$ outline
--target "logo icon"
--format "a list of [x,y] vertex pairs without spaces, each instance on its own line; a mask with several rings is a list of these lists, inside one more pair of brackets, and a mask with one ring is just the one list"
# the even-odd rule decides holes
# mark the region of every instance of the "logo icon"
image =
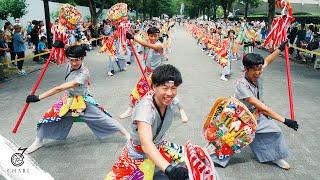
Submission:
[[23,165],[24,164],[24,160],[23,162],[24,158],[23,153],[25,152],[27,148],[21,148],[21,146],[18,150],[23,152],[21,153],[16,153],[11,156],[11,161],[12,165],[17,166],[15,167],[19,167]]

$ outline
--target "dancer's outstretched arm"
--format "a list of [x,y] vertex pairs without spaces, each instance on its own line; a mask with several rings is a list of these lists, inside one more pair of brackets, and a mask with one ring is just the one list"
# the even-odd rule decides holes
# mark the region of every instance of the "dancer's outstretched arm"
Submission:
[[75,81],[70,81],[72,82],[67,82],[53,88],[39,95],[39,100],[41,100],[56,94],[68,89],[77,87],[78,85],[79,87],[79,83]]
[[143,46],[146,47],[153,49],[159,52],[162,52],[163,50],[163,49],[162,45],[158,44],[152,44],[144,40],[143,40],[140,38],[136,36],[134,36],[134,40]]

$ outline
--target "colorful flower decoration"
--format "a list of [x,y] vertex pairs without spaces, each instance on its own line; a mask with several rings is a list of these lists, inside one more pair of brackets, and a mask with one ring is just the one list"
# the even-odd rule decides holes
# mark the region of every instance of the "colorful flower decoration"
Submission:
[[230,156],[235,153],[239,153],[242,148],[248,145],[253,141],[255,133],[257,126],[257,121],[255,116],[250,112],[246,106],[237,99],[233,97],[225,97],[223,98],[219,98],[217,99],[204,123],[203,130],[205,139],[208,141],[207,149],[210,154],[215,154],[219,159],[223,159],[228,156]]

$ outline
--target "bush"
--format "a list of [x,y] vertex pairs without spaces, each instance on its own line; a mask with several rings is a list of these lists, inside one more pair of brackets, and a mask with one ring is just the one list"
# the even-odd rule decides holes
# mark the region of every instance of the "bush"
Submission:
[[[295,21],[299,23],[303,23],[308,24],[312,23],[313,24],[320,24],[320,16],[310,15],[294,15]],[[248,20],[253,21],[260,20],[258,21],[263,21],[263,20],[267,22],[268,21],[268,17],[266,16],[261,16],[263,15],[257,16],[259,15],[254,16],[250,16],[252,15],[248,16]]]
[[311,13],[303,12],[295,12],[294,11],[293,16],[306,15],[313,15]]

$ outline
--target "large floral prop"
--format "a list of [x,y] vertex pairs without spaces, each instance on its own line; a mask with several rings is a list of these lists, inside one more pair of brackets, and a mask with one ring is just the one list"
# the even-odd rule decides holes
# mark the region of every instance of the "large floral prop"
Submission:
[[203,129],[205,139],[208,141],[207,150],[210,154],[215,154],[218,159],[223,159],[236,153],[240,153],[241,149],[248,145],[252,142],[254,138],[257,125],[257,121],[254,115],[250,112],[246,106],[237,99],[233,97],[224,97],[222,98],[218,98],[212,108],[207,118],[205,119]]

